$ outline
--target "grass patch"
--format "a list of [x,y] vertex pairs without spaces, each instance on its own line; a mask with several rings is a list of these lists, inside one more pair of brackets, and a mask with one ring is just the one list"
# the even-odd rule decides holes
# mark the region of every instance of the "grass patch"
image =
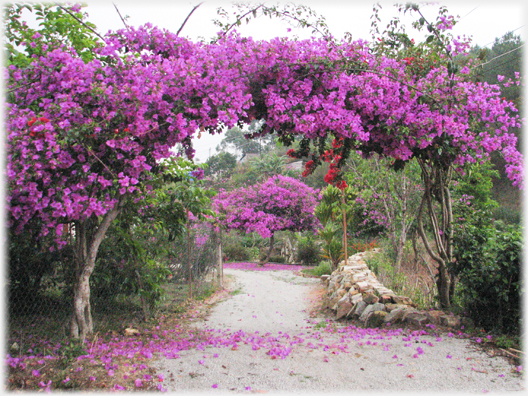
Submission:
[[305,274],[313,276],[330,275],[333,271],[330,263],[326,261],[325,261],[314,267],[301,270],[301,272],[305,273]]

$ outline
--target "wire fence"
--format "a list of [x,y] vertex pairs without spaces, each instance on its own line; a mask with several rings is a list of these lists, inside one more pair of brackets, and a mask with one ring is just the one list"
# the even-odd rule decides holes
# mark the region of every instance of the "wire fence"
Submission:
[[[105,246],[101,245],[95,269],[90,279],[92,315],[94,319],[94,332],[119,329],[151,319],[160,313],[177,312],[189,297],[196,296],[215,286],[222,286],[221,240],[219,231],[210,226],[197,225],[173,241],[152,241],[151,246],[163,244],[167,253],[158,260],[143,260],[123,259],[128,247],[116,246],[117,241],[111,234]],[[23,339],[25,335],[37,333],[58,339],[69,337],[69,326],[72,313],[74,256],[69,246],[55,252],[28,240],[27,236],[10,235],[7,281],[8,297],[8,326],[9,338]]]

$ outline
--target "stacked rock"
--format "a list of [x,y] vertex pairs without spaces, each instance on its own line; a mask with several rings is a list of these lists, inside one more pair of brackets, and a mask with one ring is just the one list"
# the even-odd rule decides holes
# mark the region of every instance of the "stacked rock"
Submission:
[[358,253],[348,258],[347,263],[343,260],[331,275],[324,275],[320,277],[327,287],[327,292],[323,301],[323,308],[328,308],[336,312],[336,319],[346,318],[357,319],[367,326],[372,327],[379,327],[388,323],[394,323],[400,321],[419,326],[427,324],[434,324],[455,327],[460,326],[460,320],[452,315],[447,315],[440,311],[421,312],[416,309],[417,305],[408,297],[398,295],[378,281],[377,277],[368,267],[364,259],[368,256],[377,253],[379,249]]

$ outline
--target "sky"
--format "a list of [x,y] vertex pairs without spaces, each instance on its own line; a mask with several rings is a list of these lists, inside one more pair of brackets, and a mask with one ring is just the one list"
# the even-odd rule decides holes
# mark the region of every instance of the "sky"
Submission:
[[[438,2],[422,7],[425,17],[431,21],[435,21],[440,5],[445,5],[451,14],[462,18],[452,31],[455,37],[459,35],[472,36],[473,43],[483,47],[492,45],[496,37],[501,37],[511,30],[525,41],[528,27],[524,26],[528,16],[528,7],[525,1],[517,0],[493,1],[460,1]],[[149,1],[125,0],[98,0],[88,1],[85,10],[89,15],[88,20],[96,25],[101,34],[125,27],[114,5],[115,5],[123,17],[128,16],[127,23],[131,26],[139,26],[149,22],[156,26],[175,32],[181,27],[185,19],[200,0],[168,1],[153,0]],[[350,32],[353,39],[371,39],[371,16],[374,2],[369,1],[305,0],[296,4],[306,5],[324,17],[331,33],[337,38],[343,37],[345,32]],[[180,35],[195,40],[214,37],[220,29],[212,21],[218,18],[217,9],[221,7],[232,13],[236,10],[230,1],[212,0],[203,0],[202,4],[196,9],[184,26]],[[242,35],[264,40],[276,37],[297,37],[307,39],[313,35],[311,30],[292,27],[288,23],[275,19],[261,18],[242,25],[237,29]],[[197,162],[204,162],[208,156],[216,153],[216,148],[223,135],[206,136],[194,141]],[[398,15],[397,8],[393,5],[395,1],[380,1],[382,8],[380,15],[380,31],[384,29],[392,17]],[[403,20],[410,31],[412,18],[406,17]],[[278,2],[265,2],[271,6]],[[421,39],[417,33],[414,39]]]

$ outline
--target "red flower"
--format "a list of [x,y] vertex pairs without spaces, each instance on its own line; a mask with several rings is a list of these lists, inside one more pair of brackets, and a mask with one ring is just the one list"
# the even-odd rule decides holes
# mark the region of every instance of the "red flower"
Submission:
[[37,121],[36,117],[34,117],[28,122],[28,126],[30,126],[30,127]]
[[49,122],[49,119],[45,118],[46,117],[41,117],[39,120],[44,123]]
[[311,174],[315,166],[314,162],[312,159],[305,164],[305,169],[303,173],[302,174],[303,177],[306,177]]
[[346,181],[342,180],[336,183],[336,187],[342,191],[343,191],[347,188],[347,184]]
[[291,157],[296,158],[296,153],[294,149],[289,149],[291,150],[288,150],[286,154]]
[[340,139],[333,139],[332,144],[333,148],[340,148],[342,145],[342,140]]

